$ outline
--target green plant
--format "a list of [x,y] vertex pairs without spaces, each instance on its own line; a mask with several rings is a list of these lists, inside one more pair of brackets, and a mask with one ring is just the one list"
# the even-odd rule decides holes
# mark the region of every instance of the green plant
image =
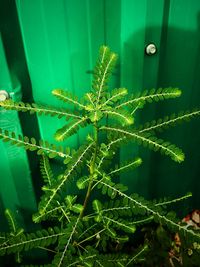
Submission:
[[[156,121],[149,122],[140,127],[134,126],[134,119],[137,109],[141,109],[146,103],[179,97],[182,92],[176,88],[169,88],[146,91],[139,95],[128,95],[127,88],[120,88],[108,91],[108,82],[117,59],[117,55],[109,50],[107,46],[101,46],[99,56],[94,72],[92,88],[81,100],[67,92],[60,89],[52,90],[53,95],[59,99],[73,106],[73,110],[46,107],[35,104],[15,103],[11,100],[1,102],[0,106],[6,109],[55,116],[59,119],[63,117],[70,122],[55,132],[55,140],[62,141],[76,133],[81,128],[91,125],[93,130],[87,137],[85,142],[75,151],[43,141],[38,142],[33,138],[23,137],[5,130],[0,129],[0,138],[6,142],[10,142],[14,145],[23,146],[26,150],[35,151],[41,156],[41,172],[44,179],[43,194],[39,203],[38,212],[32,216],[35,223],[48,221],[50,226],[32,233],[25,233],[23,229],[18,228],[10,211],[6,210],[6,214],[10,227],[10,232],[0,234],[0,256],[12,253],[16,254],[16,262],[21,263],[22,252],[35,248],[46,249],[49,253],[49,266],[132,266],[137,263],[141,265],[150,247],[150,243],[145,241],[135,249],[130,249],[127,254],[127,249],[137,228],[153,221],[158,225],[166,227],[173,233],[178,232],[180,236],[190,242],[199,242],[200,238],[199,232],[179,224],[176,216],[168,211],[167,206],[191,196],[191,193],[176,199],[154,202],[148,201],[134,193],[130,195],[126,193],[128,187],[116,181],[121,172],[136,168],[143,162],[140,158],[134,158],[113,168],[113,157],[123,144],[132,141],[168,156],[176,162],[184,161],[184,153],[176,146],[155,136],[156,131],[169,127],[200,114],[199,110],[172,115]],[[60,157],[63,161],[65,171],[57,177],[51,169],[49,157],[50,158]],[[84,196],[66,194],[66,188],[71,180],[78,188],[84,192]]]

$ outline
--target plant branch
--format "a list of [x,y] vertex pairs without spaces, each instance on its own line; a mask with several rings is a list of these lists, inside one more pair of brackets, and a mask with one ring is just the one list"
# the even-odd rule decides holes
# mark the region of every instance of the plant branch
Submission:
[[136,260],[136,258],[140,256],[144,251],[148,249],[148,246],[146,245],[135,255],[133,255],[135,256],[131,258],[126,265],[127,266],[132,262]]
[[94,139],[95,147],[93,157],[91,161],[91,163],[89,167],[90,173],[90,181],[88,186],[86,195],[84,201],[83,208],[80,214],[80,218],[82,218],[84,214],[84,212],[87,206],[90,196],[92,189],[92,188],[94,177],[93,178],[95,171],[95,165],[97,153],[98,141],[98,127],[96,122],[95,121],[94,128]]

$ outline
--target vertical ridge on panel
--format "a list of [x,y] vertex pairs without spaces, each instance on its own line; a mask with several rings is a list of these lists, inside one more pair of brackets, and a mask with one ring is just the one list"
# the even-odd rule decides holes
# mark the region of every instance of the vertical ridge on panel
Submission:
[[[129,93],[137,93],[142,90],[143,82],[144,41],[145,39],[146,15],[146,11],[147,5],[146,0],[139,1],[125,0],[121,0],[121,44],[120,42],[121,50],[121,61],[120,59],[121,71],[120,80],[121,82],[120,87],[126,87],[129,91]],[[145,191],[145,188],[139,188],[140,182],[143,178],[139,176],[139,171],[137,169],[127,175],[122,174],[121,179],[123,183],[127,184],[131,191],[139,191],[142,195]],[[139,156],[139,150],[136,145],[129,146],[124,147],[121,151],[121,161],[129,159],[133,159],[134,157]]]
[[[35,102],[55,106],[66,107],[67,105],[56,99],[51,95],[51,91],[56,88],[60,88],[71,91],[73,90],[73,83],[71,69],[71,54],[70,47],[68,21],[66,21],[66,11],[64,7],[66,1],[45,1],[47,0],[29,1],[17,0],[17,7],[23,39],[28,68]],[[56,142],[53,137],[56,130],[62,127],[67,122],[63,119],[58,120],[47,116],[40,116],[38,118],[41,136],[42,138],[54,143]],[[63,143],[74,147],[77,143],[77,136],[73,136]]]
[[[22,217],[27,213],[33,213],[36,209],[35,197],[33,191],[30,172],[26,152],[21,148],[11,145],[8,143],[3,143],[1,140],[0,145],[0,171],[1,175],[0,184],[1,182],[0,191],[1,198],[5,209],[8,208],[12,210],[16,215],[16,217],[20,220],[22,225],[24,224]],[[2,71],[0,77],[0,89],[3,89],[14,96],[16,101],[19,101],[20,89],[20,83],[13,84],[7,64],[1,39],[0,35],[0,56],[1,54],[0,68]],[[16,111],[5,110],[1,109],[0,112],[0,128],[11,132],[15,132],[17,135],[22,133],[21,131],[20,122]]]
[[[120,53],[120,49],[121,25],[121,0],[108,0],[110,1],[105,1],[105,37],[106,43],[111,49],[119,54]],[[112,7],[115,6],[115,8]]]
[[[110,1],[105,1],[105,39],[106,45],[108,45],[112,51],[113,51],[118,54],[119,57],[115,68],[113,74],[111,81],[111,88],[120,87],[120,75],[121,55],[120,57],[121,48],[120,44],[121,40],[121,0],[108,0]],[[115,6],[115,8],[112,7]]]
[[87,71],[87,75],[89,76],[89,80],[90,84],[89,83],[89,88],[91,88],[92,77],[92,73],[91,73],[96,63],[97,58],[100,46],[105,44],[105,24],[104,20],[105,16],[104,10],[105,12],[105,1],[103,0],[95,1],[97,0],[86,0],[87,18],[87,33],[88,39],[89,63]]
[[[142,82],[142,86],[141,90],[149,90],[153,88],[158,89],[158,80],[160,53],[161,40],[162,28],[162,24],[164,13],[164,0],[156,1],[158,0],[147,0],[146,17],[145,33],[145,37],[143,46],[144,52],[143,77]],[[144,153],[142,148],[141,155],[144,159],[143,165],[140,171],[140,175],[142,178],[138,184],[138,188],[143,188],[143,193],[146,197],[151,198],[155,198],[157,193],[156,189],[156,180],[157,180],[155,176],[159,175],[157,172],[157,162],[154,158],[158,155],[156,153],[145,149]],[[144,112],[141,110],[140,123],[153,120],[156,116],[158,104],[156,103],[151,103],[144,106]],[[154,55],[147,55],[145,52],[145,47],[152,43],[155,44],[157,50]],[[164,160],[162,156],[158,154],[160,160]],[[145,183],[147,186],[143,186]]]

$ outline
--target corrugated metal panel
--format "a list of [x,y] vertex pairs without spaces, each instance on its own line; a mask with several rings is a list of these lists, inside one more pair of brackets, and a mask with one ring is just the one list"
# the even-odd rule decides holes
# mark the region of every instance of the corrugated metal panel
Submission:
[[[51,90],[59,87],[68,89],[80,96],[91,86],[91,72],[95,62],[98,49],[101,44],[107,44],[120,55],[120,64],[113,77],[112,86],[123,86],[134,92],[154,87],[175,86],[180,87],[184,93],[182,100],[178,100],[178,105],[173,100],[158,105],[146,106],[146,112],[139,114],[139,120],[144,121],[155,117],[159,118],[164,114],[170,114],[175,110],[184,109],[198,104],[199,90],[200,83],[199,78],[200,67],[199,60],[199,22],[200,2],[196,0],[192,2],[188,0],[157,1],[153,0],[61,0],[57,1],[49,0],[16,0],[17,14],[19,19],[26,59],[32,86],[34,101],[55,105],[59,104],[51,95]],[[199,124],[193,122],[188,125],[167,133],[164,137],[182,146],[188,156],[182,167],[159,155],[135,147],[123,149],[121,153],[122,160],[128,156],[141,154],[144,160],[143,166],[128,177],[122,176],[122,181],[128,184],[131,189],[148,197],[157,197],[167,195],[173,196],[190,191],[194,192],[193,206],[199,204],[198,195],[199,181],[198,183],[199,170],[198,166],[200,155],[196,148],[199,142],[198,138],[200,133]],[[52,118],[38,117],[41,137],[52,141],[53,131],[62,125],[62,121],[58,122]],[[148,56],[144,54],[145,46],[153,41],[157,47],[157,53],[153,56]],[[67,143],[73,146],[82,141],[87,131],[83,131],[79,136],[71,137]]]
[[[31,1],[31,5],[25,1],[19,0],[17,4],[28,62],[31,57],[31,64],[28,63],[30,74],[33,85],[35,100],[51,101],[50,92],[54,87],[65,87],[81,96],[90,85],[90,75],[86,74],[87,70],[92,70],[98,48],[103,43],[107,44],[120,54],[120,65],[113,82],[113,86],[124,86],[133,92],[153,87],[174,86],[183,88],[185,96],[178,104],[174,103],[175,111],[186,103],[187,107],[191,105],[188,100],[188,94],[191,98],[191,83],[193,83],[192,67],[196,67],[194,59],[198,53],[197,49],[199,44],[198,30],[195,23],[200,7],[199,1],[194,1],[192,6],[188,0],[164,1],[149,0],[137,1],[127,0],[85,1]],[[122,177],[123,182],[125,182],[133,189],[148,197],[166,195],[173,195],[194,189],[190,182],[184,174],[188,172],[191,163],[187,157],[182,167],[150,152],[144,152],[133,147],[121,151],[121,159],[141,152],[145,160],[143,168],[128,177]],[[141,121],[156,117],[160,117],[162,112],[169,114],[173,111],[173,102],[161,105],[148,106],[148,110],[140,115]],[[174,134],[170,133],[168,139],[172,138],[179,143],[183,142],[186,153],[190,150],[185,139],[177,129]],[[145,46],[152,42],[156,44],[158,51],[154,56],[150,57],[144,54]],[[48,121],[49,128],[45,131],[47,119],[41,122],[41,133],[48,136],[53,134],[52,123]],[[179,172],[183,175],[184,184],[180,187]],[[199,153],[192,160],[198,167]],[[198,168],[197,166],[192,176],[196,179]],[[41,76],[41,69],[37,70],[38,63],[44,72]],[[192,123],[185,128],[192,130]],[[75,143],[76,139],[71,139],[71,144]],[[192,133],[188,132],[188,141]],[[174,171],[166,171],[166,167]],[[183,74],[177,76],[177,71]],[[29,13],[34,12],[34,17]],[[188,64],[184,64],[186,58]],[[187,31],[192,32],[187,35]],[[155,163],[159,161],[159,166]]]

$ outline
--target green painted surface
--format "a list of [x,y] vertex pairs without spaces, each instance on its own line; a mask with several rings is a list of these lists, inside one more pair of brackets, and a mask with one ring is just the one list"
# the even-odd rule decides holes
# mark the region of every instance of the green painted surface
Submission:
[[[199,33],[200,29],[199,17],[200,11],[200,2],[197,0],[192,2],[187,0],[183,1],[179,1],[170,1],[168,14],[166,13],[163,29],[161,56],[158,79],[158,85],[168,86],[169,85],[173,85],[182,89],[183,95],[177,103],[177,107],[173,110],[188,109],[192,107],[199,106],[199,94],[200,81],[199,77],[200,70],[199,51],[200,37]],[[193,205],[199,208],[199,190],[200,186],[199,179],[200,167],[199,169],[200,155],[199,148],[200,125],[199,120],[197,120],[179,127],[176,131],[169,131],[169,138],[178,144],[186,153],[186,158],[184,163],[180,166],[176,166],[165,161],[164,159],[159,165],[159,169],[153,174],[156,178],[155,185],[156,186],[150,190],[157,192],[160,188],[166,188],[162,190],[168,194],[174,194],[177,192],[192,191],[194,194],[193,201]],[[157,110],[157,116],[159,116],[161,111],[168,113],[172,112],[171,104],[169,102],[161,108]],[[159,175],[162,179],[158,179]]]
[[[23,215],[36,209],[35,197],[33,191],[30,171],[26,153],[20,148],[13,146],[9,144],[0,142],[0,194],[2,209],[10,208],[16,215],[23,225],[24,224]],[[10,73],[7,63],[2,42],[0,37],[0,59],[1,57],[0,66],[1,71],[0,80],[0,88],[8,91],[16,101],[20,101],[20,93],[21,85],[17,82],[16,78],[12,79]],[[16,132],[18,134],[22,134],[20,123],[17,112],[13,111],[8,111],[0,110],[0,127],[7,130]],[[3,226],[1,223],[1,229]]]
[[[177,86],[183,90],[183,97],[179,100],[169,100],[164,103],[147,105],[145,111],[140,113],[136,123],[143,121],[161,117],[165,114],[170,114],[174,111],[191,107],[199,106],[200,69],[199,50],[200,37],[199,32],[199,24],[200,4],[199,0],[182,0],[160,1],[154,0],[61,0],[57,1],[51,0],[16,0],[17,16],[19,20],[22,37],[22,44],[29,73],[34,101],[41,103],[47,103],[51,105],[60,105],[60,103],[51,96],[51,90],[55,88],[63,88],[73,92],[80,97],[91,86],[91,71],[94,66],[98,49],[101,44],[106,44],[119,54],[119,64],[113,76],[112,87],[126,87],[132,92],[137,92],[154,87]],[[129,185],[131,189],[149,198],[165,196],[175,196],[183,194],[188,191],[192,191],[194,195],[191,205],[198,207],[200,203],[198,193],[200,185],[199,180],[199,166],[200,156],[198,148],[200,132],[199,121],[195,120],[186,125],[178,127],[160,135],[182,147],[186,154],[186,159],[184,163],[179,165],[158,154],[149,152],[142,148],[132,147],[126,147],[121,152],[121,160],[131,156],[141,155],[144,162],[142,167],[128,176],[122,176],[121,180]],[[53,141],[53,134],[55,130],[63,125],[63,121],[57,121],[53,118],[45,117],[38,117],[41,138]],[[86,129],[76,136],[69,139],[65,144],[75,147],[83,140],[89,129]],[[145,46],[153,41],[157,47],[157,53],[153,56],[148,56],[144,54]],[[29,86],[26,92],[28,101],[28,95],[31,90]]]
[[[91,81],[91,74],[88,74],[93,68],[99,46],[103,41],[103,22],[99,21],[98,17],[103,17],[103,1],[78,1],[71,1],[16,1],[23,39],[29,72],[33,90],[33,94],[34,100],[44,103],[48,100],[48,104],[57,105],[61,104],[51,95],[51,91],[56,88],[64,88],[74,93],[78,96],[81,96],[87,91]],[[52,137],[55,130],[63,125],[63,121],[52,121],[55,119],[39,117],[39,122],[42,138],[54,141]],[[71,137],[67,143],[74,147],[81,137]],[[95,33],[93,26],[99,24],[99,31]],[[92,11],[96,9],[96,13]],[[91,41],[91,34],[93,38]],[[33,17],[31,14],[35,14]]]

